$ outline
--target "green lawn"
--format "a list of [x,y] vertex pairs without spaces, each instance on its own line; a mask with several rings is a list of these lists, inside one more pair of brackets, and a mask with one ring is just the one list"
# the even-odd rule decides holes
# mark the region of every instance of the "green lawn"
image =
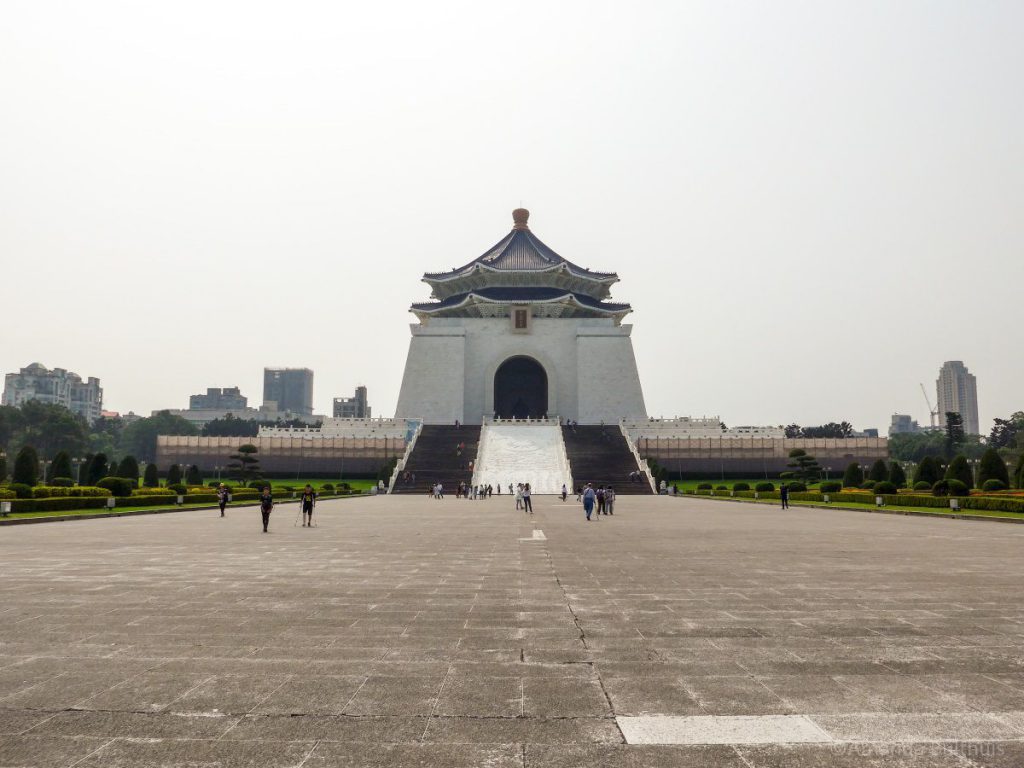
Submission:
[[[8,519],[39,518],[75,516],[102,515],[114,516],[130,512],[143,511],[151,511],[171,509],[180,510],[211,508],[216,509],[216,504],[206,503],[175,505],[173,503],[166,506],[118,506],[113,509],[97,508],[35,512],[10,513],[6,518],[0,517],[0,520]],[[258,502],[254,500],[231,502],[228,508],[241,507],[258,507]],[[324,498],[359,498],[355,495],[335,497],[329,495]],[[277,503],[286,502],[291,499],[279,497]]]
[[[1003,511],[981,510],[962,510],[956,511],[946,508],[886,505],[880,509],[891,511],[902,511],[929,514],[939,516],[948,516],[955,515],[959,516],[993,518],[1024,519],[1024,514]],[[844,502],[835,504],[826,504],[819,502],[790,501],[790,505],[815,508],[858,509],[878,509],[875,504],[871,503]],[[767,505],[780,506],[781,502],[776,499],[733,499],[721,497],[703,496],[686,496],[685,498],[707,499],[745,503],[754,503]]]

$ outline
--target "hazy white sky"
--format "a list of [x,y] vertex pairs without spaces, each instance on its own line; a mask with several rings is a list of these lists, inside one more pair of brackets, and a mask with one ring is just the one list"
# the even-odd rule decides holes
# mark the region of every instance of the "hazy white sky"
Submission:
[[510,229],[512,207],[531,208],[531,229],[554,249],[581,265],[620,273],[614,298],[633,303],[634,346],[651,415],[719,414],[730,424],[839,421],[885,428],[893,411],[928,417],[918,382],[932,391],[942,361],[961,358],[978,377],[982,424],[1024,407],[1020,295],[1024,277],[1024,2],[762,2],[268,3],[8,2],[0,4],[0,372],[39,362],[102,378],[107,408],[124,411],[187,406],[188,396],[211,386],[240,386],[253,405],[260,402],[263,365],[313,367],[317,411],[364,382],[377,415],[393,413],[408,344],[409,304],[429,297],[421,273],[450,268],[476,257]]

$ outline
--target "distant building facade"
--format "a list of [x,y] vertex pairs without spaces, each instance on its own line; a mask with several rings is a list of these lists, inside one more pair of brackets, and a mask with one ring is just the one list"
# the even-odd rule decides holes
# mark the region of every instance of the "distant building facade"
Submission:
[[367,390],[366,386],[358,386],[355,391],[354,396],[350,398],[334,398],[333,403],[333,418],[371,418],[371,408],[368,403]]
[[890,436],[898,434],[915,434],[924,431],[916,420],[912,419],[911,415],[903,414],[892,414],[889,432]]
[[300,415],[309,416],[313,414],[313,371],[307,368],[264,368],[263,406],[267,409],[274,409],[280,412],[293,412]]
[[190,396],[189,405],[189,410],[206,409],[215,409],[229,411],[244,409],[247,407],[247,398],[241,394],[238,387],[208,388],[205,394],[198,394]]
[[962,361],[947,361],[942,365],[937,382],[937,407],[940,427],[946,428],[946,412],[958,412],[963,420],[963,427],[966,434],[980,434],[980,427],[978,409],[976,377],[970,373]]
[[20,406],[30,400],[62,406],[84,417],[90,424],[101,416],[103,391],[98,378],[90,377],[84,381],[78,374],[59,368],[50,370],[38,363],[33,363],[19,372],[6,374],[2,405]]

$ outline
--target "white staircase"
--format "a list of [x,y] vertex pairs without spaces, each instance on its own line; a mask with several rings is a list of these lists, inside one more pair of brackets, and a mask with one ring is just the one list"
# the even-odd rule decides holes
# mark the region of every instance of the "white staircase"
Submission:
[[497,424],[492,423],[483,425],[478,456],[472,480],[473,485],[501,485],[505,491],[509,484],[529,483],[534,494],[559,494],[563,484],[571,490],[572,474],[567,457],[560,427],[556,424],[518,423],[504,422]]

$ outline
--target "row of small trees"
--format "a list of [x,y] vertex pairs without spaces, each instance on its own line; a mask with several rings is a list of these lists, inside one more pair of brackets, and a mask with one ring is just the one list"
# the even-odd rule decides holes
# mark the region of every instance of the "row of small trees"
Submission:
[[[968,489],[975,488],[975,479],[969,462],[963,454],[958,454],[948,463],[940,456],[925,456],[916,467],[912,480],[914,488],[920,490],[929,489],[941,481],[955,480],[961,483]],[[898,489],[907,487],[907,477],[900,463],[893,461],[888,463],[880,459],[875,461],[867,472],[856,462],[850,464],[844,472],[843,483],[844,487],[861,487],[867,482],[875,483],[888,482]],[[988,449],[979,460],[977,486],[988,491],[1004,490],[1010,486],[1009,470],[996,449]]]
[[[82,465],[76,478],[71,456],[65,451],[58,451],[48,466],[45,478],[41,476],[39,454],[33,446],[25,445],[19,451],[13,464],[12,483],[33,486],[46,482],[55,485],[72,485],[77,482],[82,485],[93,486],[104,478],[111,477],[124,478],[137,484],[140,479],[139,463],[134,456],[127,455],[118,462],[109,460],[105,453],[97,453]],[[260,475],[256,445],[243,445],[230,458],[233,462],[227,466],[233,477],[244,481],[258,479]],[[198,465],[192,464],[183,473],[181,465],[172,464],[167,471],[167,485],[185,484],[195,486],[201,485],[204,480]],[[156,464],[150,462],[145,468],[142,485],[146,487],[159,487],[159,473]],[[7,478],[6,459],[0,456],[0,482]]]

